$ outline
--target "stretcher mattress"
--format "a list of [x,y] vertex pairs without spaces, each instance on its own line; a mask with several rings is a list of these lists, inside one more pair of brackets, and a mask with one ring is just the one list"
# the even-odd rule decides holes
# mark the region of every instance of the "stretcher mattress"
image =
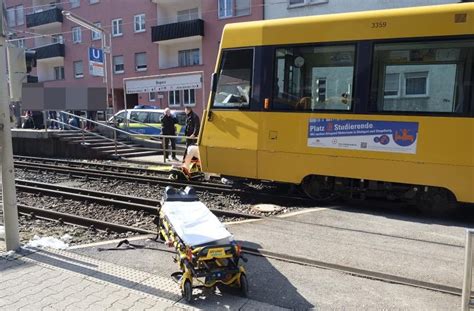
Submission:
[[196,201],[189,202],[175,201],[170,202],[165,202],[161,208],[163,213],[176,233],[187,246],[195,246],[209,244],[229,244],[233,239],[232,235],[219,220],[202,202]]

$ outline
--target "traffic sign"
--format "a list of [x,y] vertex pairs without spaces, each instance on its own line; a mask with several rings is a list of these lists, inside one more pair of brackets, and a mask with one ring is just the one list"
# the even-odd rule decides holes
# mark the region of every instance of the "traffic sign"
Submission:
[[102,49],[99,49],[91,47],[89,49],[89,73],[93,76],[98,76],[103,77],[104,75],[104,54]]

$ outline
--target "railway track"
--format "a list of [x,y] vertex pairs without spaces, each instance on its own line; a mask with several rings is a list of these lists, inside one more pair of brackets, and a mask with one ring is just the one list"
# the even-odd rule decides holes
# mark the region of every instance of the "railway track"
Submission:
[[[321,261],[303,257],[274,252],[267,250],[248,247],[244,244],[242,248],[244,254],[301,265],[335,271],[354,276],[385,282],[398,284],[459,296],[462,294],[462,289],[441,284],[422,281],[404,277],[342,265]],[[78,216],[49,210],[22,205],[18,205],[19,213],[23,215],[35,215],[35,217],[53,221],[59,221],[88,228],[94,227],[99,230],[120,232],[128,232],[142,234],[156,235],[156,232],[135,227],[121,225]],[[161,251],[170,252],[165,249],[156,249]]]
[[[290,195],[274,193],[269,193],[253,190],[249,190],[237,189],[229,185],[213,183],[192,181],[181,181],[171,180],[164,176],[157,176],[143,173],[143,169],[138,169],[132,168],[132,171],[106,170],[102,168],[108,165],[100,164],[101,169],[87,167],[59,165],[52,163],[60,161],[64,162],[66,160],[56,160],[46,159],[47,163],[40,163],[39,158],[25,158],[36,160],[34,162],[24,160],[16,159],[14,164],[16,168],[32,171],[45,171],[73,177],[84,177],[94,179],[117,179],[130,182],[154,184],[162,186],[171,186],[181,188],[188,186],[193,186],[199,192],[207,192],[221,194],[234,194],[242,197],[257,198],[265,202],[292,203],[298,202],[303,205],[314,205],[315,202],[304,196]],[[79,163],[74,161],[70,163]],[[152,170],[144,170],[148,172]]]
[[[50,196],[59,196],[83,201],[96,202],[102,204],[109,204],[114,206],[131,210],[141,210],[153,215],[157,215],[157,210],[161,205],[160,201],[156,200],[138,197],[123,195],[112,193],[72,187],[61,186],[57,185],[25,180],[16,180],[17,191],[33,193],[39,193]],[[249,219],[260,219],[262,216],[226,210],[214,209],[210,209],[216,216],[235,217]]]
[[[168,179],[169,173],[168,171],[164,171],[153,169],[139,167],[135,167],[123,165],[88,162],[84,162],[72,160],[45,158],[22,156],[14,156],[15,163],[26,163],[47,164],[59,167],[78,168],[83,168],[96,170],[102,172],[112,172],[130,174],[141,176],[159,177],[157,179]],[[232,188],[232,186],[220,183],[219,178],[211,177],[211,180],[215,180],[215,182],[208,181],[206,182],[200,182],[188,181],[189,184],[213,185],[222,188]]]
[[156,232],[140,228],[113,223],[66,213],[59,212],[51,210],[19,204],[17,204],[19,215],[32,216],[42,219],[75,225],[87,228],[92,228],[105,231],[112,231],[120,233],[127,232],[142,234],[156,234]]
[[335,271],[354,276],[364,278],[390,283],[399,284],[453,295],[460,296],[462,295],[462,289],[437,283],[433,283],[389,274],[380,272],[373,271],[342,265],[322,261],[314,260],[314,259],[274,252],[262,249],[258,249],[245,247],[245,243],[242,248],[243,252],[250,255],[301,265],[324,269]]

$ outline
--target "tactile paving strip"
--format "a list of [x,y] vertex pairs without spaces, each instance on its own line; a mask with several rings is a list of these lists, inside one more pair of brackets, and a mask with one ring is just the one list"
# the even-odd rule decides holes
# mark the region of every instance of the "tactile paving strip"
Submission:
[[[178,285],[169,278],[160,277],[149,273],[101,261],[82,255],[66,251],[49,249],[47,250],[33,250],[27,253],[28,257],[23,257],[21,261],[31,262],[44,267],[54,267],[75,273],[79,273],[99,283],[109,284],[134,290],[142,294],[153,296],[154,299],[169,300],[176,302],[181,299],[181,294]],[[191,309],[187,305],[176,303],[174,305],[182,308]]]

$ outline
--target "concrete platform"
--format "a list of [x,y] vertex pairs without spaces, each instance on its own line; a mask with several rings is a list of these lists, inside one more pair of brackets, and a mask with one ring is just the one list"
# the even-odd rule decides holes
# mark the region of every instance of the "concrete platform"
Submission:
[[[351,208],[335,207],[310,209],[276,218],[269,218],[261,221],[245,222],[227,225],[229,229],[244,245],[270,251],[392,274],[459,287],[462,281],[461,272],[463,268],[463,228],[449,224],[430,222],[426,220],[386,213],[382,215],[370,211],[365,213]],[[246,265],[250,287],[250,299],[294,310],[322,309],[351,310],[459,310],[461,297],[403,285],[378,281],[326,269],[283,261],[247,255],[249,260]],[[133,241],[144,247],[117,251],[97,251],[101,248],[115,247],[118,241],[75,248],[70,251],[105,261],[143,271],[166,278],[179,267],[172,261],[171,249],[146,239]],[[208,294],[199,299],[215,301],[222,298]]]
[[11,130],[12,138],[19,138],[40,139],[47,139],[53,136],[54,133],[64,132],[64,131],[56,129],[50,129],[46,130],[42,129],[13,129]]
[[213,300],[198,300],[198,308],[183,303],[178,287],[171,279],[130,268],[125,267],[65,251],[52,250],[22,249],[16,254],[0,254],[0,310],[155,310],[220,309],[257,310],[275,310],[282,309],[272,305],[237,297],[223,297]]

